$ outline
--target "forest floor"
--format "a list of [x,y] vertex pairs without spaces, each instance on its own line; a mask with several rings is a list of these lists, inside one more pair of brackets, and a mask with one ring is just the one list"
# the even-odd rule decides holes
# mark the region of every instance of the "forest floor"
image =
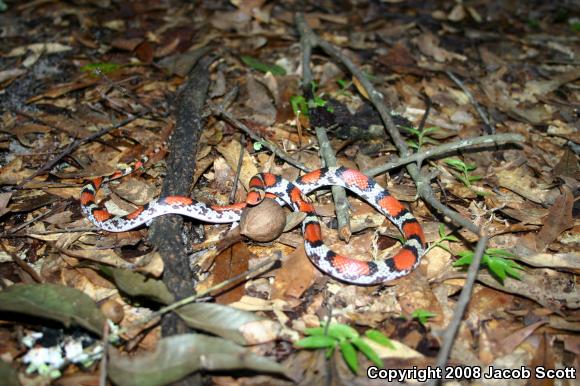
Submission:
[[[580,299],[576,285],[580,267],[578,217],[580,130],[580,7],[575,2],[424,1],[134,1],[98,0],[17,2],[0,0],[0,137],[0,377],[10,385],[151,385],[178,384],[255,385],[365,385],[416,381],[524,385],[576,385],[580,348]],[[269,172],[294,182],[307,172],[336,165],[364,172],[403,204],[389,198],[386,210],[396,221],[404,217],[401,207],[407,207],[422,227],[409,220],[400,229],[378,211],[358,195],[327,187],[307,196],[321,220],[323,240],[333,251],[371,264],[330,258],[319,268],[307,254],[318,232],[301,233],[306,214],[266,204],[247,214],[239,227],[167,214],[130,230],[119,228],[129,219],[148,215],[139,209],[160,197],[185,196],[161,201],[160,207],[223,205],[245,202],[256,173]],[[405,275],[394,280],[361,286],[374,264]],[[331,171],[326,176],[372,185],[362,175]],[[341,276],[341,261],[362,269],[345,281]],[[130,174],[116,180],[118,168]],[[419,246],[422,231],[429,248]]]

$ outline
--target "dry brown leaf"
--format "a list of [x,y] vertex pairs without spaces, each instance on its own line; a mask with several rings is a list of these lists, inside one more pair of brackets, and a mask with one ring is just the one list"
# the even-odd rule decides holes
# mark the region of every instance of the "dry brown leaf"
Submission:
[[271,297],[275,299],[290,297],[300,299],[302,295],[312,284],[318,275],[316,269],[306,255],[303,244],[301,244],[293,253],[288,256],[286,260],[282,263],[282,267],[276,272],[276,278]]
[[[213,271],[213,285],[216,285],[233,277],[247,271],[249,267],[249,260],[252,254],[243,242],[239,242],[221,252],[215,259],[215,267]],[[219,294],[215,297],[218,304],[227,304],[235,302],[242,298],[245,293],[243,282],[238,282],[231,284],[223,290],[220,290]]]
[[[222,154],[231,170],[236,171],[240,156],[241,144],[237,141],[232,141],[227,144],[220,144],[216,149]],[[240,173],[240,181],[246,190],[249,190],[249,182],[252,177],[258,173],[258,171],[252,160],[252,158],[244,147],[242,165]]]

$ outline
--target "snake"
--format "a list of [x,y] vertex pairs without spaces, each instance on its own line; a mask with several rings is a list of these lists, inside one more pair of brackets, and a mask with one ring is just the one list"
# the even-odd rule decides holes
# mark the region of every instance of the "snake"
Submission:
[[[305,252],[314,265],[321,271],[343,282],[359,285],[375,285],[407,275],[418,266],[426,250],[425,236],[421,225],[405,206],[378,183],[358,170],[344,167],[328,167],[315,170],[300,176],[293,183],[272,173],[259,173],[250,179],[246,201],[227,205],[209,205],[184,196],[166,196],[155,199],[126,215],[114,215],[96,203],[96,193],[105,183],[132,173],[143,166],[149,158],[145,156],[133,164],[118,170],[108,177],[100,177],[88,180],[81,190],[80,201],[82,213],[96,226],[109,232],[124,232],[138,227],[144,224],[148,225],[154,218],[168,214],[177,214],[209,223],[233,223],[239,221],[242,212],[246,206],[259,204],[264,197],[272,197],[280,204],[287,204],[295,211],[303,212],[305,216],[302,224]],[[323,240],[320,222],[313,205],[306,196],[310,193],[324,186],[342,186],[362,198],[391,221],[403,235],[405,240],[399,251],[389,258],[375,261],[363,261],[338,254],[327,247]]]

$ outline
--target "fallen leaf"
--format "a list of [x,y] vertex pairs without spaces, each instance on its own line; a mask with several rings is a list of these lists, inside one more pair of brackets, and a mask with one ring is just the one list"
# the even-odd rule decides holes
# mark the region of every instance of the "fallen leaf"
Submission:
[[92,299],[84,293],[76,289],[54,284],[15,284],[0,292],[0,311],[19,313],[60,322],[66,326],[78,325],[100,336],[105,325],[105,317]]
[[127,386],[157,386],[166,385],[183,378],[188,374],[204,370],[208,371],[231,370],[251,370],[261,372],[268,372],[283,375],[285,370],[281,365],[269,359],[257,355],[230,341],[220,338],[194,334],[183,334],[161,339],[154,352],[143,353],[129,357],[120,355],[116,349],[112,348],[109,351],[110,360],[108,366],[108,374],[115,384]]

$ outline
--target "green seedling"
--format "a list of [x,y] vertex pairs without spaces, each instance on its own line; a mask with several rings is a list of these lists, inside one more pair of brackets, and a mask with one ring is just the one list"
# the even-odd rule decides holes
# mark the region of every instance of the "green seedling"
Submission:
[[309,117],[309,109],[313,109],[319,107],[326,107],[327,111],[332,112],[334,111],[331,106],[327,105],[327,101],[322,98],[323,94],[316,95],[316,91],[318,87],[316,83],[313,81],[311,82],[312,94],[315,95],[312,99],[306,100],[303,96],[295,95],[290,98],[291,106],[295,115],[298,116],[301,114]]
[[[503,284],[506,277],[508,276],[521,281],[521,276],[519,270],[524,270],[524,268],[516,262],[507,258],[515,258],[515,255],[503,249],[491,248],[487,248],[482,257],[481,266],[487,267],[489,271],[499,282]],[[474,252],[466,250],[458,253],[459,259],[452,264],[456,267],[463,266],[467,266],[471,264],[473,260]]]
[[256,58],[249,56],[241,56],[241,60],[248,66],[258,71],[266,73],[269,72],[276,76],[281,76],[286,75],[286,71],[283,67],[276,65],[264,63]]
[[454,242],[458,242],[459,240],[458,238],[450,233],[448,234],[445,233],[445,227],[442,223],[439,226],[439,233],[440,239],[435,242],[431,244],[425,253],[427,253],[432,249],[437,247],[441,248],[450,253],[452,253],[450,249],[443,245],[443,242],[448,241]]
[[403,129],[407,131],[413,135],[418,139],[416,140],[408,140],[407,142],[408,146],[418,151],[426,144],[437,144],[440,142],[429,135],[441,129],[437,127],[430,127],[426,128],[421,131],[417,129],[410,127],[403,127]]
[[90,72],[92,76],[99,76],[101,73],[106,75],[115,71],[121,67],[121,64],[102,62],[104,63],[91,63],[83,66],[79,69],[84,72]]
[[424,309],[418,309],[412,312],[411,316],[412,318],[417,320],[423,327],[428,320],[429,319],[434,317],[438,314],[431,312]]
[[[334,323],[324,327],[319,327],[306,329],[304,334],[310,335],[294,343],[296,347],[308,349],[326,349],[326,357],[329,358],[338,347],[346,363],[353,373],[357,374],[358,368],[358,364],[357,351],[359,351],[375,364],[380,367],[384,367],[382,361],[376,351],[369,346],[362,338],[358,332],[348,325],[338,323]],[[389,348],[394,349],[393,343],[383,334],[376,330],[366,330],[365,336],[375,342]]]
[[456,159],[446,159],[443,161],[460,173],[452,172],[453,175],[467,187],[471,187],[473,182],[477,181],[482,179],[484,177],[478,176],[474,176],[469,173],[476,169],[476,165],[471,164],[467,164],[460,160]]

